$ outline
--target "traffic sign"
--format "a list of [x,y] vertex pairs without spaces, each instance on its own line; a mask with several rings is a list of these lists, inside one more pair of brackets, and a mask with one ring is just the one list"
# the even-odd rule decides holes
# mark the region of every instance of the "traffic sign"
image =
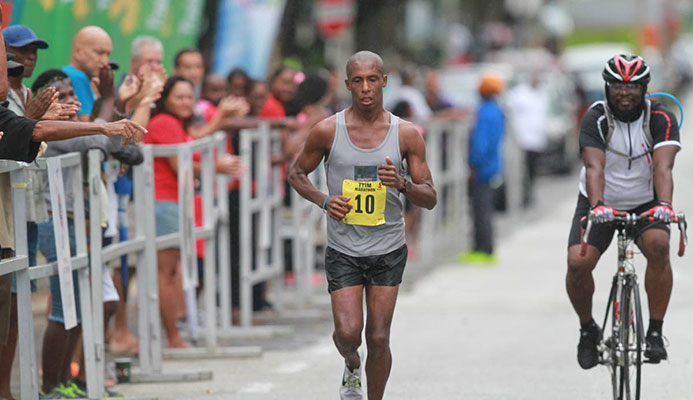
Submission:
[[315,5],[315,11],[316,21],[320,35],[326,39],[333,39],[345,33],[352,25],[355,15],[355,10],[356,6],[354,0],[318,0]]

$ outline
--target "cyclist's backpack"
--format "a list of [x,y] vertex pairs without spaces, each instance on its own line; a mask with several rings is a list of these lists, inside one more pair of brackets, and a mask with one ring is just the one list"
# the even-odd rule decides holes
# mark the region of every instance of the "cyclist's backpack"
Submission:
[[[650,120],[652,109],[652,105],[650,100],[645,99],[645,112],[642,127],[648,152],[635,156],[631,156],[613,149],[609,145],[610,140],[613,135],[615,127],[614,117],[606,101],[599,101],[593,105],[602,104],[605,110],[605,116],[607,120],[608,131],[605,137],[603,134],[605,144],[608,150],[618,155],[626,158],[632,161],[645,155],[653,151],[653,145],[654,141],[651,133],[650,124]],[[601,134],[601,125],[598,125],[600,130]]]

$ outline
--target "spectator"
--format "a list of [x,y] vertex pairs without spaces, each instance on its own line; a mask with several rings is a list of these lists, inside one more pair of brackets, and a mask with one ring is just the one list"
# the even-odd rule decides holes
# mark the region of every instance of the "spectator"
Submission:
[[[196,108],[197,112],[203,116],[205,122],[209,123],[217,113],[219,104],[227,95],[227,83],[221,76],[214,74],[208,74],[204,79],[202,85],[201,98],[197,103]],[[239,97],[243,97],[242,93]]]
[[247,91],[251,80],[247,73],[242,68],[236,67],[231,71],[227,77],[228,89],[229,94],[238,97],[243,97]]
[[248,116],[255,117],[259,116],[263,109],[266,101],[269,95],[267,85],[265,81],[259,80],[254,80],[249,83],[248,88],[246,94],[246,98],[249,105],[249,111]]
[[[149,133],[144,141],[151,144],[174,144],[183,143],[193,140],[187,131],[192,124],[194,104],[194,87],[192,82],[182,77],[174,76],[167,80],[161,97],[156,104],[155,114],[148,127]],[[176,248],[169,248],[158,251],[158,258],[160,310],[164,327],[168,336],[168,345],[173,348],[190,347],[180,336],[176,323],[178,312],[183,301],[182,288],[178,287],[180,281],[180,251]],[[154,159],[155,182],[155,208],[157,237],[178,231],[178,190],[176,157]],[[243,169],[237,157],[227,155],[218,159],[216,163],[216,172],[239,176]],[[223,119],[217,118],[216,123],[221,123]]]
[[440,93],[439,78],[439,73],[435,70],[431,70],[427,72],[425,79],[425,98],[428,105],[433,113],[436,113],[453,107],[452,102],[447,99]]
[[274,71],[269,80],[269,86],[270,94],[266,100],[262,110],[259,115],[260,118],[270,119],[277,118],[284,118],[287,116],[285,107],[285,103],[289,102],[294,96],[296,89],[296,85],[294,78],[296,71],[286,66],[282,66]]
[[533,201],[534,184],[536,178],[539,159],[541,154],[546,148],[548,141],[546,134],[546,128],[548,108],[548,99],[546,94],[539,86],[539,76],[535,74],[529,82],[522,82],[509,91],[507,97],[507,103],[510,114],[510,119],[520,147],[525,153],[525,171],[523,181],[523,207],[529,207]]
[[[133,41],[131,48],[130,70],[121,80],[115,114],[122,116],[130,115],[130,119],[147,126],[151,115],[151,104],[159,98],[165,78],[165,72],[162,64],[163,56],[163,46],[158,39],[148,36],[138,36]],[[138,350],[138,340],[127,328],[127,282],[133,278],[135,270],[124,263],[121,268],[114,271],[113,279],[119,300],[114,316],[114,330],[107,335],[108,350],[113,354],[135,354]],[[107,178],[106,187],[108,195],[108,222],[109,228],[104,235],[105,238],[113,238],[119,223],[125,222],[133,182],[126,173],[128,164],[122,165],[115,159],[115,164],[107,163],[108,168],[105,172]],[[123,235],[128,231],[120,228],[119,233]],[[123,268],[127,273],[128,280],[124,279]],[[126,236],[121,236],[120,240],[126,240]],[[107,321],[103,326],[108,326]]]
[[490,73],[482,77],[479,87],[479,92],[482,99],[478,109],[476,122],[472,131],[469,143],[469,190],[472,206],[474,229],[474,242],[472,251],[463,255],[459,260],[464,263],[490,263],[495,262],[494,251],[494,238],[492,222],[493,211],[492,190],[492,182],[500,176],[502,169],[502,144],[505,128],[505,123],[503,113],[497,101],[497,96],[503,91],[504,83],[500,78]]
[[[81,379],[70,380],[70,364],[82,330],[79,325],[69,330],[65,330],[59,280],[57,276],[51,276],[51,309],[42,347],[43,383],[43,391],[47,393],[54,392],[54,396],[85,392],[84,366],[80,369]],[[86,156],[87,151],[94,148],[102,150],[105,155],[122,152],[120,138],[92,137],[79,137],[52,143],[46,152],[45,157],[56,156],[76,151]],[[33,84],[32,91],[38,95],[49,86],[58,90],[58,98],[61,103],[75,105],[79,104],[69,78],[63,71],[54,69],[42,73]],[[38,224],[38,247],[48,262],[56,261],[55,239],[52,218],[48,222]],[[105,305],[105,318],[115,310],[116,293],[109,297],[108,293],[114,294],[113,284],[109,274],[104,273],[105,301],[111,303]],[[72,219],[68,217],[71,251],[74,252],[74,225]],[[43,193],[46,204],[50,209],[50,199],[47,181],[44,181]],[[79,300],[79,291],[75,285],[75,299],[78,322],[80,317]],[[66,202],[69,213],[73,203],[70,192]],[[66,187],[70,187],[69,176],[65,175]],[[74,282],[77,282],[77,275],[73,272]]]
[[413,115],[413,119],[421,121],[430,117],[432,112],[426,101],[425,97],[418,89],[414,87],[414,73],[403,68],[399,70],[399,75],[401,79],[401,86],[394,88],[392,92],[385,98],[385,108],[389,110],[401,101],[405,101],[411,105]]
[[177,53],[174,58],[174,74],[185,78],[192,82],[195,88],[196,98],[199,97],[200,86],[202,82],[205,72],[204,64],[202,55],[197,49],[191,48],[184,48]]
[[78,115],[81,121],[91,121],[92,108],[96,97],[91,86],[91,80],[100,76],[101,70],[106,69],[111,70],[108,66],[109,57],[112,51],[112,42],[108,33],[101,28],[96,26],[86,26],[78,31],[73,41],[72,55],[69,64],[63,67],[63,71],[70,77],[77,97],[81,104],[81,110]]

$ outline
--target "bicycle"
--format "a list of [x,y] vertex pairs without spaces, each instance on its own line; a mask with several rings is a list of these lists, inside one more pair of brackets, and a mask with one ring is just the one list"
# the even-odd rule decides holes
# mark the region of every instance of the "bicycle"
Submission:
[[[602,326],[603,330],[599,339],[598,349],[600,356],[600,364],[607,366],[610,371],[614,400],[640,400],[641,366],[649,361],[643,361],[644,343],[643,321],[638,281],[633,261],[636,230],[636,223],[645,220],[654,222],[651,217],[641,217],[637,214],[617,213],[612,223],[616,225],[618,236],[618,256],[617,271],[613,278],[610,293]],[[687,225],[684,213],[677,213],[675,221],[678,225],[680,235],[678,255],[683,256],[687,242],[686,229]],[[580,254],[584,257],[587,247],[587,240],[596,215],[591,211],[586,220],[586,226],[582,238]],[[611,335],[605,341],[604,336],[608,320],[611,319]]]

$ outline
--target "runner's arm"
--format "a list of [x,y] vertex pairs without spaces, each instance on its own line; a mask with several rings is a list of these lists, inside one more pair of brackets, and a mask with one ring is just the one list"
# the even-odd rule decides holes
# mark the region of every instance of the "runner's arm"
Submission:
[[401,133],[404,144],[405,154],[409,167],[412,181],[410,188],[405,194],[408,200],[416,205],[431,210],[437,203],[437,193],[433,183],[432,176],[426,160],[426,151],[424,139],[413,124],[403,122],[401,126]]
[[604,172],[605,158],[605,153],[603,150],[590,146],[582,148],[582,156],[584,164],[586,168],[586,189],[590,206],[593,206],[604,200],[603,196],[605,183]]
[[303,197],[322,208],[323,203],[328,195],[316,189],[308,177],[309,174],[316,169],[319,164],[326,156],[328,148],[331,144],[334,133],[334,123],[330,124],[329,119],[321,122],[311,129],[303,149],[290,171],[289,176],[289,181],[292,187]]

